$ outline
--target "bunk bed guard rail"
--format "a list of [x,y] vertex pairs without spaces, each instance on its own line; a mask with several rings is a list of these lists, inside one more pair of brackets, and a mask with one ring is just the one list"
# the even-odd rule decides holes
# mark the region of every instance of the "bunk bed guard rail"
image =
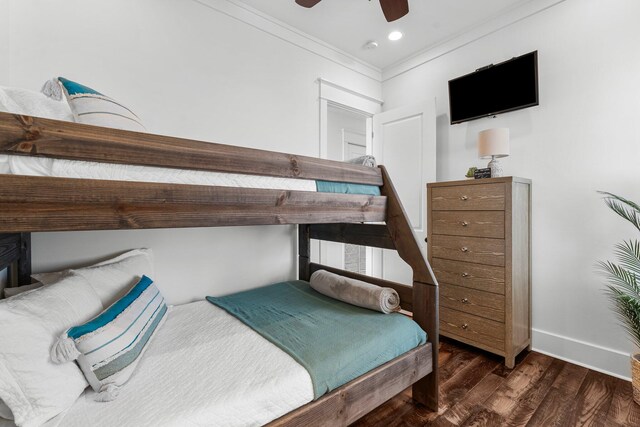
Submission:
[[[124,229],[129,228],[202,227],[241,225],[295,224],[385,221],[386,196],[326,193],[270,189],[240,188],[146,182],[115,181],[16,175],[0,175],[0,231],[11,232]],[[0,155],[21,155],[98,162],[301,179],[308,179],[380,186],[384,185],[380,169],[308,157],[156,135],[126,131],[5,113],[0,113]]]

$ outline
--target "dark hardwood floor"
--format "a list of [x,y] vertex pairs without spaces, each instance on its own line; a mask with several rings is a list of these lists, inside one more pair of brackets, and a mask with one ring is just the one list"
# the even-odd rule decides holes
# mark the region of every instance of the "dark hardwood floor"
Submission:
[[633,402],[631,383],[535,352],[521,353],[513,370],[506,369],[501,358],[443,338],[439,352],[440,374],[440,408],[438,413],[432,413],[412,402],[410,389],[392,399],[351,426],[354,427],[374,426],[378,427],[463,426],[640,426],[640,407]]

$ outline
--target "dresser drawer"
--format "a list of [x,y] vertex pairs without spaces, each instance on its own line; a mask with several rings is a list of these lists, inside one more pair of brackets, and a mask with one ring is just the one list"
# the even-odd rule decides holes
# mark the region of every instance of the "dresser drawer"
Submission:
[[505,273],[503,267],[492,266],[465,262],[448,260],[437,258],[432,258],[431,266],[438,281],[451,284],[484,291],[501,294],[505,294]]
[[437,235],[431,236],[431,257],[452,260],[464,261],[476,263],[504,267],[505,263],[505,241],[498,239]]
[[433,211],[431,220],[432,222],[432,233],[436,234],[466,236],[475,237],[504,238],[505,234],[504,211]]
[[502,323],[505,321],[505,300],[504,295],[497,294],[480,291],[444,283],[440,283],[440,306],[449,308],[470,314],[489,319]]
[[505,184],[479,184],[477,185],[454,186],[433,188],[431,194],[431,209],[436,210],[505,210]]
[[495,350],[504,351],[505,345],[505,324],[480,317],[444,307],[440,307],[440,327],[442,334],[446,336],[450,335],[455,338],[459,338],[470,344],[478,344]]

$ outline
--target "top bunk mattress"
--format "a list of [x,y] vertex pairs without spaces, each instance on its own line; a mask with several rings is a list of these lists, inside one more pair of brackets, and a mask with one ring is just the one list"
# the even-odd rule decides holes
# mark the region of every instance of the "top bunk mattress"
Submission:
[[7,174],[67,178],[124,181],[198,185],[243,188],[270,189],[280,190],[356,194],[379,196],[381,191],[378,186],[315,180],[242,174],[133,165],[70,160],[28,156],[0,155],[0,174]]
[[165,183],[247,188],[274,189],[301,191],[317,191],[315,180],[287,178],[192,170],[133,165],[116,164],[25,156],[0,155],[0,173],[22,175],[68,178]]

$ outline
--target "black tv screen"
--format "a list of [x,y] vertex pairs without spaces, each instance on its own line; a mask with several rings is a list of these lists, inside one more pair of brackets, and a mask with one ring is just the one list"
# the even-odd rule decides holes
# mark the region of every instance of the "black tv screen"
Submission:
[[498,64],[484,67],[474,72],[449,81],[449,94],[451,125],[462,122],[537,105],[538,101],[537,51],[535,51]]

